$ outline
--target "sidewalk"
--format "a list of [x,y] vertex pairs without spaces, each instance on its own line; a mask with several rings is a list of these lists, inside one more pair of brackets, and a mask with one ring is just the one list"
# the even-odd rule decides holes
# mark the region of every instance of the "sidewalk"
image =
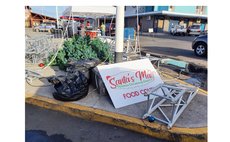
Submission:
[[[98,93],[93,86],[90,86],[89,93],[86,97],[78,101],[72,102],[61,102],[53,99],[52,92],[56,91],[52,86],[46,87],[32,87],[26,83],[25,89],[26,97],[26,103],[36,105],[44,108],[61,111],[77,117],[79,117],[90,120],[97,121],[121,127],[128,129],[158,138],[167,140],[184,142],[193,141],[193,142],[198,141],[202,142],[207,141],[207,96],[204,92],[206,91],[200,91],[190,104],[185,110],[177,121],[172,129],[167,129],[166,124],[161,124],[157,122],[151,123],[146,120],[141,119],[146,110],[146,102],[143,102],[136,104],[117,109],[115,109],[109,96],[98,94]],[[63,72],[54,69],[49,68],[45,71],[46,76],[63,74]],[[45,81],[43,82],[36,80],[32,84],[41,85],[48,82]],[[168,80],[170,78],[163,78]]]
[[156,32],[158,33],[152,32],[154,33],[144,32],[140,32],[140,36],[151,36],[149,37],[157,35],[159,36],[162,35],[169,35],[169,33],[161,32]]

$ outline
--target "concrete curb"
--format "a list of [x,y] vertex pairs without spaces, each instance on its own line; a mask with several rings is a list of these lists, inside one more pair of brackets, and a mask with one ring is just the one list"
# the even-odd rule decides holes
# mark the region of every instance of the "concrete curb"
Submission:
[[26,94],[26,103],[35,105],[43,108],[50,109],[67,113],[67,114],[85,119],[96,121],[113,125],[117,126],[131,130],[148,135],[149,135],[156,138],[163,139],[171,141],[180,142],[206,142],[207,140],[207,127],[199,128],[183,128],[173,127],[172,129],[168,130],[166,126],[155,123],[151,123],[145,120],[143,120],[136,118],[124,115],[106,111],[90,107],[88,107],[71,103],[66,102],[62,102],[52,99],[46,97],[38,96],[34,96],[31,94]]

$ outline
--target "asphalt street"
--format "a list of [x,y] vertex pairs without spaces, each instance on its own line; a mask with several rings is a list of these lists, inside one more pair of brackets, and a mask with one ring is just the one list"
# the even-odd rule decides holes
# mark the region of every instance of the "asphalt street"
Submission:
[[177,59],[184,61],[190,62],[201,66],[207,67],[207,58],[205,57],[199,57],[194,54],[194,50],[192,48],[192,42],[195,38],[195,36],[173,36],[169,34],[165,33],[154,33],[154,34],[150,36],[146,36],[146,34],[142,36],[140,36],[141,51],[145,51],[159,56],[165,57],[169,57]]
[[90,121],[74,117],[61,112],[54,111],[45,109],[35,106],[26,104],[25,113],[26,111],[26,121],[25,125],[26,131],[26,142],[119,142],[117,141],[126,142],[166,142],[168,141],[156,139],[152,137],[131,131],[118,127],[113,126],[98,122]]

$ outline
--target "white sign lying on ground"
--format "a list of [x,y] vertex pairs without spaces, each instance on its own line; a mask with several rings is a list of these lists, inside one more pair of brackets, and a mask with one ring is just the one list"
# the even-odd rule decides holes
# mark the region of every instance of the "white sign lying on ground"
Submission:
[[115,107],[116,108],[118,108],[133,104],[147,100],[147,97],[143,95],[145,92],[161,83],[163,83],[159,75],[151,63],[149,59],[143,59],[139,60],[131,61],[126,62],[100,66],[97,67],[101,76],[110,96]]

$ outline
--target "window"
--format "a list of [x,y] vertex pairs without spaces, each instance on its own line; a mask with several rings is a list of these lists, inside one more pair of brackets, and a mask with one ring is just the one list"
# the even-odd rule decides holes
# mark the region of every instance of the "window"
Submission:
[[154,11],[154,6],[146,6],[145,8],[145,12],[149,12]]
[[174,11],[174,6],[169,6],[169,11]]
[[206,12],[206,8],[208,7],[205,6],[201,6],[201,14],[208,14]]
[[198,14],[202,14],[203,8],[202,7],[204,6],[196,6],[196,13]]
[[204,7],[204,6],[201,6],[201,10],[203,13]]

